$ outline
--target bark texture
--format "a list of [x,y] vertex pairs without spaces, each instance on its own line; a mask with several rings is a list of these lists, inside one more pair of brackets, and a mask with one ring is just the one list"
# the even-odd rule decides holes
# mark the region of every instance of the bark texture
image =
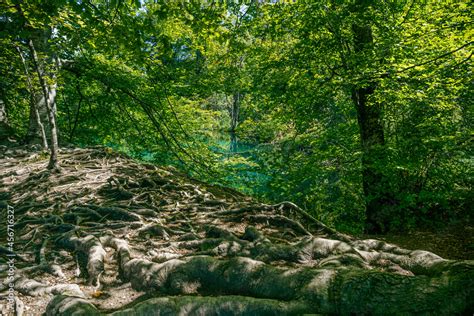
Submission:
[[0,97],[0,140],[3,141],[9,136],[10,136],[10,128],[6,111],[6,107],[4,101]]
[[35,46],[32,39],[28,40],[28,44],[32,58],[34,67],[37,74],[39,83],[46,108],[48,119],[51,138],[50,141],[50,158],[48,168],[54,170],[59,168],[58,159],[57,157],[58,153],[58,137],[56,121],[56,85],[55,78],[56,77],[52,76],[54,83],[50,85],[48,85],[45,79],[45,75],[44,70],[41,64],[36,51]]
[[[394,202],[389,193],[388,183],[380,167],[383,162],[385,157],[384,146],[385,145],[382,115],[382,104],[376,101],[370,100],[376,89],[376,82],[365,79],[358,85],[354,85],[351,92],[352,100],[357,112],[358,121],[362,151],[362,177],[364,194],[366,199],[366,231],[370,233],[382,233],[387,231],[389,222],[391,205]],[[371,2],[367,2],[360,0],[356,0],[354,6],[354,13],[356,17],[356,21],[352,26],[352,31],[354,39],[354,57],[369,63],[374,47],[374,42],[371,25],[363,17],[364,11],[368,9],[367,5]]]
[[47,113],[45,100],[43,94],[38,92],[34,84],[33,79],[30,75],[29,68],[27,63],[24,57],[22,50],[17,46],[16,48],[22,63],[27,83],[28,91],[30,95],[29,122],[28,129],[26,137],[26,143],[31,144],[41,144],[44,150],[48,148],[48,143],[47,139],[46,132],[43,122],[47,122]]
[[238,126],[239,122],[240,107],[244,95],[239,92],[235,92],[233,95],[232,100],[228,106],[228,111],[230,119],[230,127],[229,131],[230,137],[230,141],[229,152],[233,152],[237,151],[237,139],[236,130]]

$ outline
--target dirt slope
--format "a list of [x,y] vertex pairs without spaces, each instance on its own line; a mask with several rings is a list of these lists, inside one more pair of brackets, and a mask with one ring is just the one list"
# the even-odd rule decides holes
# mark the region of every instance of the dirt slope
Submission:
[[[433,314],[471,313],[474,308],[474,262],[446,260],[432,253],[420,250],[408,250],[376,240],[359,240],[336,232],[317,221],[293,204],[264,205],[229,189],[215,187],[187,178],[172,170],[136,162],[107,148],[63,149],[60,154],[62,173],[51,173],[46,170],[47,156],[20,147],[13,149],[0,147],[0,198],[3,222],[0,226],[2,263],[0,270],[3,282],[0,286],[1,295],[7,300],[9,288],[14,288],[16,298],[13,305],[18,315],[93,315],[105,313],[117,315],[213,315],[232,314],[271,315],[312,313],[331,314],[371,314],[378,315],[404,313]],[[7,213],[14,212],[14,254],[7,248]],[[8,261],[15,254],[15,275],[8,280]],[[14,314],[4,300],[2,314]]]

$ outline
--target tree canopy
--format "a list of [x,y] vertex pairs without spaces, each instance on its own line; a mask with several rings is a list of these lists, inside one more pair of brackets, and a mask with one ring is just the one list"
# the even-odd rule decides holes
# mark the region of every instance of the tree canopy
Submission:
[[474,163],[472,58],[474,39],[471,1],[429,0],[212,1],[104,0],[4,0],[0,1],[0,249],[0,281],[1,314],[34,315],[300,315],[474,314],[474,283],[472,193]]
[[[472,48],[474,44],[470,1],[293,1],[250,1],[246,2],[194,1],[75,1],[5,0],[0,5],[0,72],[0,116],[2,135],[14,135],[21,141],[51,149],[52,157],[57,146],[106,144],[140,159],[173,166],[199,179],[230,186],[266,201],[290,200],[303,206],[310,214],[334,227],[351,232],[387,232],[468,219],[472,196]],[[51,161],[49,166],[60,168],[60,162]]]

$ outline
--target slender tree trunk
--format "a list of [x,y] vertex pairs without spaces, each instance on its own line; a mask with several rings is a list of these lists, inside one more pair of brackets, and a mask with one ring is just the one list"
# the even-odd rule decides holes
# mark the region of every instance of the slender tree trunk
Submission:
[[0,140],[2,141],[7,139],[10,134],[11,129],[10,128],[6,112],[5,104],[2,98],[0,96]]
[[[354,86],[352,89],[352,99],[357,111],[362,150],[362,166],[363,188],[366,201],[366,231],[370,233],[376,233],[385,232],[387,228],[388,219],[390,215],[387,207],[390,200],[387,193],[387,182],[380,168],[380,164],[384,159],[384,135],[382,119],[382,105],[375,101],[370,102],[369,97],[375,92],[376,86],[376,82],[370,82],[364,86]],[[372,30],[369,25],[358,25],[354,24],[352,28],[354,37],[354,50],[357,53],[373,49],[373,44]]]
[[55,117],[56,113],[56,104],[55,100],[56,96],[56,85],[55,83],[49,87],[48,87],[41,69],[36,51],[32,40],[30,39],[28,42],[29,47],[32,57],[34,65],[40,84],[44,98],[46,101],[46,105],[51,135],[51,142],[50,151],[51,151],[48,169],[57,169],[59,168],[57,156],[58,152],[58,143],[56,121]]
[[79,96],[78,104],[77,104],[76,108],[74,121],[73,125],[70,129],[69,136],[69,143],[72,143],[73,138],[78,124],[80,111],[83,98],[83,94],[81,92],[79,84],[78,84],[76,88],[78,92]]
[[8,120],[6,115],[5,104],[3,100],[3,99],[0,98],[0,123],[3,124],[8,124]]
[[30,95],[29,118],[29,122],[27,134],[25,138],[26,143],[31,144],[41,144],[44,149],[47,149],[48,147],[46,132],[43,122],[46,116],[47,118],[45,106],[43,95],[36,92]]
[[230,136],[230,149],[229,149],[231,152],[235,152],[237,148],[236,127],[237,128],[239,121],[240,104],[243,96],[240,92],[236,92],[233,96],[233,99],[231,104],[229,108],[228,108],[230,119],[230,131],[229,129]]
[[43,149],[48,149],[48,144],[44,126],[41,117],[39,107],[45,108],[45,104],[44,97],[36,92],[29,73],[28,66],[21,50],[18,46],[16,48],[18,52],[21,59],[23,65],[29,91],[30,95],[30,111],[29,126],[26,138],[27,143],[35,143],[39,141],[41,142]]

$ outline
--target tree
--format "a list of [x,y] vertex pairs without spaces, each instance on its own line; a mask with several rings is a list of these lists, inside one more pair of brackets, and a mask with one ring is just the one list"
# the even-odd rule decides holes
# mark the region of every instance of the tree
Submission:
[[[39,83],[43,94],[44,104],[45,102],[49,123],[51,137],[50,148],[51,146],[50,159],[48,165],[48,169],[58,170],[59,166],[58,161],[58,135],[56,121],[56,82],[48,86],[45,80],[44,75],[44,70],[43,70],[37,55],[35,47],[32,39],[28,39],[28,45],[32,58],[34,67],[37,74]],[[60,61],[56,60],[58,68],[59,66],[59,62]],[[55,80],[54,76],[52,79]]]
[[10,129],[8,122],[7,114],[6,112],[5,105],[4,101],[0,98],[0,137],[3,139],[10,135],[9,131]]
[[29,96],[30,94],[29,119],[29,125],[26,140],[27,143],[35,143],[39,138],[44,149],[48,149],[48,143],[46,134],[44,126],[42,122],[42,117],[40,113],[40,109],[42,110],[44,109],[45,101],[44,97],[36,93],[36,89],[34,87],[33,81],[30,75],[27,63],[24,57],[22,50],[17,45],[16,47],[23,66],[28,88]]
[[[457,4],[448,10],[447,5],[434,3],[420,4],[400,3],[378,7],[372,2],[328,2],[315,4],[275,5],[261,6],[259,19],[255,23],[255,34],[262,34],[256,45],[253,62],[256,92],[269,98],[274,110],[279,116],[284,115],[295,125],[288,124],[288,131],[303,138],[312,135],[317,138],[303,148],[296,146],[293,152],[285,154],[302,157],[309,163],[308,152],[316,156],[312,163],[327,165],[326,180],[314,186],[332,186],[333,179],[341,179],[345,183],[359,181],[358,177],[347,178],[348,174],[343,172],[345,164],[338,162],[334,164],[329,157],[321,159],[314,151],[321,150],[314,145],[324,143],[326,153],[329,144],[339,154],[345,152],[349,157],[337,156],[336,161],[360,162],[361,183],[367,219],[366,231],[377,232],[409,226],[415,216],[421,216],[419,194],[412,192],[413,202],[407,202],[406,187],[401,182],[399,159],[407,154],[407,148],[398,147],[395,142],[402,130],[394,131],[388,123],[407,119],[387,115],[397,107],[415,109],[420,103],[408,100],[405,96],[391,88],[404,86],[404,94],[420,94],[420,82],[427,82],[423,88],[431,91],[431,98],[438,100],[454,110],[462,105],[457,102],[457,89],[440,87],[451,80],[443,68],[456,67],[460,78],[465,78],[467,70],[455,66],[464,64],[470,60],[470,52],[467,48],[472,44],[465,30],[467,19],[465,4]],[[341,115],[345,116],[346,123],[352,126],[354,118],[358,125],[358,136],[352,134],[353,128],[341,129]],[[360,145],[352,154],[345,140],[353,141],[355,136],[359,138]],[[419,159],[412,156],[412,166],[414,173]],[[416,142],[425,142],[413,134],[410,139]],[[304,184],[300,182],[293,190],[296,194]],[[305,176],[310,183],[318,176]],[[423,25],[423,35],[420,39],[420,25]],[[330,130],[337,126],[335,133],[323,132]],[[338,139],[321,139],[327,135]],[[349,167],[353,171],[358,168],[355,164]],[[333,206],[328,206],[328,212],[332,212]],[[468,83],[460,79],[463,87]],[[347,186],[342,192],[352,190]],[[455,122],[449,122],[450,126],[456,126]],[[451,100],[446,98],[447,93],[451,95]],[[334,168],[339,169],[334,177]],[[295,163],[295,173],[299,169]],[[435,83],[430,78],[437,78]]]
[[[468,204],[466,190],[470,182],[460,175],[466,170],[462,162],[468,154],[468,116],[470,48],[468,7],[462,3],[453,4],[400,2],[376,6],[372,1],[338,2],[328,0],[322,3],[265,4],[254,2],[247,4],[159,3],[146,2],[132,3],[60,2],[46,6],[36,2],[3,3],[2,32],[2,72],[8,78],[2,89],[11,127],[19,133],[47,145],[46,138],[51,137],[49,117],[57,119],[58,139],[83,144],[107,144],[117,146],[137,157],[152,157],[161,163],[176,165],[204,178],[224,181],[226,171],[217,176],[209,165],[214,163],[221,172],[231,165],[238,165],[242,174],[236,179],[248,179],[248,173],[264,180],[246,188],[265,198],[275,201],[292,197],[321,219],[351,229],[358,227],[365,212],[366,231],[377,232],[416,226],[419,218],[445,217]],[[218,136],[225,130],[231,134],[231,148],[239,137],[261,146],[247,156],[235,154],[233,163],[218,151]],[[8,69],[21,69],[16,78]],[[241,188],[246,185],[238,181],[234,185]],[[454,176],[442,177],[444,171]],[[442,154],[448,148],[452,155]]]
[[[30,87],[31,100],[37,99],[31,102],[30,113],[34,113],[30,117],[30,122],[29,135],[36,135],[35,129],[39,129],[43,140],[43,146],[46,147],[47,145],[44,128],[41,122],[41,112],[42,106],[39,104],[44,104],[48,119],[48,124],[50,135],[50,159],[48,165],[48,169],[55,170],[59,170],[59,166],[57,158],[58,152],[58,134],[56,122],[56,88],[55,75],[50,76],[50,80],[54,82],[49,84],[45,79],[45,61],[39,59],[32,37],[33,33],[39,34],[39,41],[43,41],[47,43],[49,39],[48,35],[52,33],[52,28],[48,25],[49,30],[34,30],[27,18],[22,8],[21,3],[17,3],[15,7],[24,24],[23,26],[26,31],[30,33],[30,37],[24,39],[28,47],[32,61],[33,66],[36,73],[42,95],[40,98],[34,96],[34,90],[27,72],[27,66],[20,51],[20,56],[24,65],[28,83]],[[59,61],[57,57],[50,56],[50,61],[53,60],[59,68]],[[44,52],[51,54],[47,46]],[[31,118],[32,116],[36,118]]]
[[[388,227],[387,217],[390,216],[384,209],[386,205],[394,203],[393,197],[391,197],[384,174],[377,165],[384,160],[384,147],[385,143],[382,112],[382,105],[376,101],[370,103],[369,99],[376,89],[377,82],[369,80],[369,82],[357,82],[351,89],[351,97],[357,112],[357,117],[359,126],[362,151],[362,156],[361,160],[362,168],[362,177],[364,194],[367,200],[366,205],[366,232],[384,232]],[[373,54],[374,46],[374,41],[371,26],[364,16],[364,14],[369,8],[370,2],[360,1],[356,1],[354,5],[354,11],[355,17],[352,27],[354,41],[353,46],[354,55],[363,57]]]

